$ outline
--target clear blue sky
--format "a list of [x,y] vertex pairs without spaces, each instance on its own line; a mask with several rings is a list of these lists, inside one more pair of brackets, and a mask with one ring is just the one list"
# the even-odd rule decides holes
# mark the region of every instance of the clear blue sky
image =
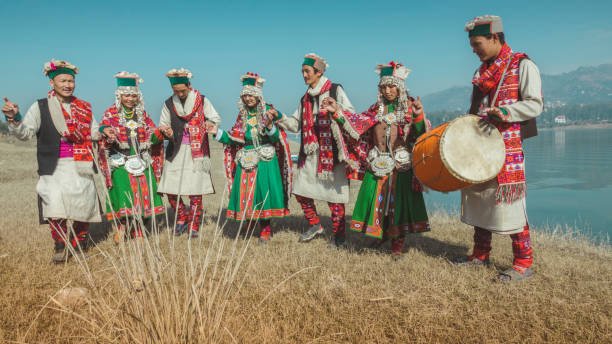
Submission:
[[373,71],[376,64],[394,60],[402,62],[414,71],[408,78],[408,86],[414,95],[423,95],[457,85],[467,85],[478,61],[471,51],[463,27],[465,22],[476,15],[493,14],[502,16],[508,41],[515,50],[527,52],[545,74],[563,73],[584,65],[595,65],[612,62],[612,1],[437,1],[430,3],[419,1],[378,2],[374,1],[218,1],[210,2],[188,1],[0,1],[0,30],[3,48],[0,63],[4,68],[0,82],[0,96],[7,96],[19,103],[23,111],[36,99],[44,96],[49,87],[41,72],[43,63],[53,58],[70,60],[82,70],[77,79],[77,96],[92,102],[97,118],[113,101],[114,73],[123,70],[139,73],[145,82],[142,86],[148,110],[154,119],[158,118],[162,102],[172,92],[164,73],[172,67],[186,67],[194,72],[193,85],[209,97],[224,119],[224,127],[229,127],[236,114],[236,103],[240,88],[239,77],[246,71],[258,72],[268,80],[264,92],[266,98],[284,112],[293,111],[305,88],[299,72],[304,53],[315,52],[327,58],[330,67],[326,75],[343,84],[349,96],[358,109],[363,109],[375,100],[377,77]]

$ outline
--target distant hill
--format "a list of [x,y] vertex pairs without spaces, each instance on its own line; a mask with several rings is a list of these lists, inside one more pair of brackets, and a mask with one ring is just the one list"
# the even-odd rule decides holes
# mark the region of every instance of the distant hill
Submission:
[[[612,103],[612,64],[605,64],[593,67],[581,67],[573,71],[557,75],[550,75],[542,74],[542,80],[544,97],[547,108],[561,107],[565,105],[598,104]],[[471,92],[471,86],[456,86],[424,96],[423,101],[429,112],[465,112],[469,106],[469,99]]]

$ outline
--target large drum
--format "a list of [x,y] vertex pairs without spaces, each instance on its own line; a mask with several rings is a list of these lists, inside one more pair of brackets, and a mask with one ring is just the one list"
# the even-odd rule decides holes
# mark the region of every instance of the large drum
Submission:
[[413,151],[413,167],[415,175],[423,184],[432,189],[443,192],[455,191],[471,185],[485,182],[497,176],[503,166],[505,159],[505,146],[500,132],[494,128],[490,130],[479,126],[480,117],[473,115],[466,115],[445,123],[422,135],[417,139]]

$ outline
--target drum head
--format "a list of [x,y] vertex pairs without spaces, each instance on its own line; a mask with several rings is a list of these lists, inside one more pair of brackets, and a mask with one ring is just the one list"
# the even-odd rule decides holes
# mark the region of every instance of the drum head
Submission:
[[441,139],[440,146],[440,151],[441,157],[449,171],[456,177],[464,181],[476,184],[485,182],[496,177],[503,166],[505,159],[505,146],[500,132],[495,127],[491,132],[481,129],[478,124],[480,117],[473,115],[469,115],[460,117],[450,122]]

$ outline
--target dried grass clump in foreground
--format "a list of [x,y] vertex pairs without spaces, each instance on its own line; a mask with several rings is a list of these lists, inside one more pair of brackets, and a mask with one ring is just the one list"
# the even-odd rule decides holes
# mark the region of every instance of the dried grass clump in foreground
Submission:
[[[306,228],[298,205],[292,201],[293,216],[273,223],[277,233],[268,245],[261,246],[235,235],[235,226],[227,225],[222,236],[216,223],[204,225],[200,238],[189,242],[185,236],[174,238],[166,229],[141,241],[131,240],[116,248],[111,240],[101,241],[89,254],[85,268],[75,260],[60,266],[50,265],[51,243],[47,227],[37,225],[34,188],[36,180],[34,150],[28,147],[16,147],[0,142],[0,193],[4,196],[0,230],[0,342],[74,343],[183,342],[262,343],[463,342],[508,342],[512,343],[565,342],[598,343],[611,342],[612,254],[607,244],[594,244],[578,236],[551,234],[539,229],[534,230],[536,277],[525,283],[508,286],[493,282],[497,269],[506,269],[511,263],[510,241],[507,237],[494,236],[493,268],[454,268],[447,259],[467,253],[472,232],[455,217],[442,213],[432,213],[432,233],[408,237],[405,257],[396,263],[383,251],[364,249],[371,243],[356,235],[350,235],[351,249],[331,250],[323,239],[305,245],[297,243],[297,233]],[[88,293],[85,303],[72,308],[56,303],[56,293],[65,288],[85,288]],[[205,197],[209,222],[214,222],[222,195]],[[223,185],[222,171],[214,171],[215,185]],[[325,225],[330,226],[325,204],[320,204]],[[91,233],[95,236],[104,232],[105,226],[96,226]],[[31,157],[22,165],[11,163],[24,156]],[[213,157],[220,157],[219,151],[213,151]]]

